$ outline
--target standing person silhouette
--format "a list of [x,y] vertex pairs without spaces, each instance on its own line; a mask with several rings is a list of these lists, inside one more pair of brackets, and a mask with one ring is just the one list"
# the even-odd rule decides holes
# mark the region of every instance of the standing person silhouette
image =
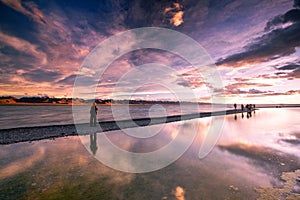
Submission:
[[234,108],[236,111],[237,107],[237,104],[235,102],[234,104]]
[[91,107],[90,110],[90,126],[96,126],[97,120],[97,114],[98,108],[96,102],[94,102]]

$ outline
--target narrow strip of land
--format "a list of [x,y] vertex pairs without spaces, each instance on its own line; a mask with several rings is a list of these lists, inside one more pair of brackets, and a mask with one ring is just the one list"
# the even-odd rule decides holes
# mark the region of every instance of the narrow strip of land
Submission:
[[205,112],[189,114],[150,118],[141,118],[135,119],[115,121],[105,121],[99,122],[99,125],[91,128],[89,124],[80,124],[54,125],[46,126],[28,127],[5,129],[0,129],[0,144],[10,144],[14,143],[30,141],[46,139],[61,137],[65,136],[80,135],[84,135],[97,132],[104,132],[123,129],[130,128],[148,126],[179,121],[195,119],[196,118],[202,118],[206,117],[228,115],[241,113],[247,111],[237,110],[226,110],[228,111]]

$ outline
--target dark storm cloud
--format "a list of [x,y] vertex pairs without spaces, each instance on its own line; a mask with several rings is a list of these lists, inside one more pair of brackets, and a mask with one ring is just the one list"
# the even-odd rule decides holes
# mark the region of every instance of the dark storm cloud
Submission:
[[89,77],[72,74],[73,75],[70,75],[56,82],[56,83],[64,85],[68,85],[70,86],[74,85],[76,78],[78,78],[76,84],[76,86],[91,86],[98,83],[99,82]]
[[230,56],[224,59],[217,62],[216,64],[225,66],[234,67],[239,67],[245,64],[254,64],[270,60],[273,57],[284,56],[289,55],[295,52],[295,47],[300,46],[300,23],[296,23],[286,28],[282,28],[274,30],[269,33],[267,33],[259,38],[254,42],[245,47],[246,51],[236,54]]
[[291,77],[298,78],[299,80],[300,76],[300,68],[297,68],[297,69],[289,73],[290,78]]
[[284,71],[289,70],[293,70],[290,72],[279,72],[275,74],[281,73],[285,73],[285,77],[294,78],[300,78],[300,65],[292,63],[293,64],[288,64],[278,68],[278,70],[282,70]]
[[152,26],[168,28],[173,29],[180,31],[189,35],[193,35],[198,33],[197,29],[201,27],[207,19],[208,10],[209,4],[209,0],[194,1],[196,0],[163,0],[165,1],[157,0],[133,0],[131,1],[120,1],[124,3],[120,3],[122,9],[122,13],[120,19],[123,19],[122,23],[124,27],[128,29],[142,27],[147,27]]
[[282,15],[279,15],[275,17],[267,23],[266,28],[265,26],[265,31],[271,30],[273,28],[279,25],[281,25],[290,22],[300,22],[300,10],[298,9],[293,9],[289,11]]
[[294,5],[292,5],[296,8],[300,8],[300,0],[294,0]]
[[[16,0],[12,1],[0,0],[0,38],[1,64],[0,68],[5,68],[9,66],[14,70],[7,72],[7,76],[11,77],[16,74],[16,70],[21,69],[25,71],[23,77],[27,80],[38,82],[49,82],[54,81],[59,78],[60,73],[64,73],[68,74],[79,66],[83,59],[90,50],[94,46],[104,39],[106,34],[113,34],[108,32],[113,29],[108,27],[110,23],[104,23],[104,19],[113,23],[113,18],[109,17],[112,13],[110,3],[102,1],[77,2],[77,3],[66,1],[39,1],[31,2]],[[41,67],[46,68],[47,71],[40,70]],[[98,33],[101,29],[101,34]]]
[[271,28],[276,26],[280,24],[283,24],[285,19],[284,20],[284,16],[283,15],[279,15],[273,18],[273,19],[268,22],[265,28],[265,31],[267,31],[271,29]]
[[279,76],[286,76],[288,74],[284,72],[276,72],[275,74]]
[[72,85],[74,84],[75,80],[77,75],[71,75],[69,76],[68,76],[58,81],[57,83],[61,84]]
[[284,23],[289,22],[299,22],[300,20],[300,10],[298,9],[294,9],[289,11],[284,15],[284,21],[283,21]]
[[[162,26],[171,27],[169,19],[165,19],[164,9],[173,5],[174,1],[143,1],[139,0],[131,1],[122,0],[117,2],[113,1],[80,1],[75,3],[68,1],[39,1],[31,2],[16,0],[12,1],[0,0],[0,13],[2,16],[0,20],[0,48],[5,66],[14,64],[18,68],[22,68],[22,63],[29,65],[31,70],[43,66],[52,71],[62,71],[68,74],[77,67],[79,67],[84,58],[95,46],[108,37],[114,34],[129,28],[134,28],[142,26]],[[67,82],[72,82],[72,79],[66,79]],[[36,73],[31,78],[36,79]],[[133,59],[135,61],[138,63],[138,59]],[[23,68],[27,71],[29,69]],[[51,78],[46,80],[52,80]]]
[[0,83],[4,84],[5,85],[10,85],[8,84],[14,85],[23,84],[24,77],[21,75],[26,71],[32,69],[32,67],[31,66],[26,64],[18,65],[6,63],[1,63],[0,66]]
[[50,82],[54,81],[59,78],[60,78],[61,74],[55,72],[42,70],[43,69],[35,69],[37,70],[30,71],[23,74],[22,75],[26,80],[36,82]]
[[129,26],[129,28],[133,28],[149,26],[156,26],[160,24],[164,20],[163,15],[163,10],[164,8],[163,3],[166,7],[168,2],[168,1],[161,3],[159,3],[156,1],[151,0],[147,1],[138,0],[136,1],[131,1],[125,16],[125,24]]
[[73,85],[75,82],[76,80],[76,84],[77,88],[79,86],[92,86],[98,83],[99,81],[100,80],[96,80],[92,77],[90,77],[82,75],[71,75],[59,82],[60,83],[67,82],[71,85],[72,85],[72,81],[74,80]]
[[[68,88],[75,83],[76,73],[84,59],[92,49],[104,40],[117,33],[133,28],[157,26],[177,30],[190,36],[197,41],[203,43],[209,53],[217,58],[221,56],[225,57],[237,51],[261,31],[262,24],[272,17],[284,12],[291,8],[291,1],[288,9],[286,0],[273,2],[272,4],[257,0],[250,1],[228,0],[224,1],[192,0],[121,0],[115,1],[107,0],[79,1],[57,0],[50,1],[38,0],[33,1],[23,0],[0,0],[0,69],[3,82],[10,83],[15,91],[43,93],[48,89],[49,94],[65,93],[66,89],[56,89],[62,87]],[[113,63],[114,67],[107,71],[100,80],[100,86],[104,88],[107,94],[121,76],[134,67],[147,63],[156,62],[169,66],[177,72],[179,78],[174,82],[183,87],[198,88],[204,84],[202,79],[198,77],[196,73],[185,73],[190,66],[187,62],[175,55],[160,51],[145,51],[141,50],[132,53]],[[293,26],[275,30],[260,38],[246,47],[252,53],[240,55],[237,59],[233,57],[231,63],[239,58],[242,63],[244,58],[255,61],[258,56],[266,60],[275,55],[289,54],[293,49],[286,49],[280,40],[287,36],[292,37],[287,39],[293,45],[299,36],[292,34],[292,28],[299,32],[296,25],[297,17],[297,10],[286,14],[286,21],[293,22]],[[92,80],[88,77],[82,77],[81,86],[88,86],[98,84],[98,80]],[[257,85],[245,88],[235,88],[246,92],[258,94]],[[297,69],[286,71],[286,75],[297,76]],[[282,71],[274,69],[281,76],[285,76]],[[295,1],[295,8],[299,5],[299,1]],[[23,85],[27,87],[27,91],[21,89]],[[47,82],[47,84],[35,84],[38,82]],[[275,53],[274,49],[281,49]],[[12,70],[4,70],[8,67]],[[267,8],[271,12],[266,12]]]
[[299,69],[300,67],[300,65],[294,64],[290,64],[277,68],[280,70],[292,70]]
[[[33,34],[36,30],[37,26],[33,23],[32,24],[32,19],[28,17],[24,17],[24,14],[20,12],[16,12],[13,8],[10,7],[5,5],[4,3],[0,1],[0,30],[4,32],[5,34],[14,35],[17,37],[22,38],[28,41],[36,41],[36,39]],[[18,28],[18,30],[25,30],[27,31],[16,31],[16,25]],[[11,26],[14,24],[15,26]]]
[[[293,9],[281,15],[278,15],[269,21],[267,23],[265,27],[265,33],[261,36],[253,40],[249,44],[244,47],[245,51],[235,54],[231,55],[224,59],[220,59],[216,64],[226,66],[233,67],[240,67],[249,64],[254,64],[264,62],[282,56],[286,56],[291,54],[295,52],[295,47],[300,46],[300,34],[298,34],[300,31],[300,9]],[[299,1],[295,1],[294,6],[295,7],[299,6]],[[285,26],[281,26],[285,24]]]
[[127,5],[124,10],[125,10],[124,15],[125,19],[124,23],[126,24],[128,28],[132,28],[152,26],[167,27],[172,28],[180,25],[184,23],[182,18],[184,13],[184,5],[189,3],[182,0],[177,1],[169,0],[162,1],[160,0],[146,0],[148,1],[140,0],[136,0],[134,1],[127,1]]

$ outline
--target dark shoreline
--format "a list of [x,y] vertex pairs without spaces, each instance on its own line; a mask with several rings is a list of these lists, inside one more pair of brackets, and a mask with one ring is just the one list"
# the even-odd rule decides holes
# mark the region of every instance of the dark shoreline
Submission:
[[148,118],[142,118],[130,120],[111,121],[107,121],[99,122],[99,126],[94,127],[90,127],[88,123],[82,124],[77,124],[75,127],[75,124],[57,125],[43,126],[29,127],[25,127],[5,129],[0,129],[0,144],[10,144],[22,142],[28,142],[37,140],[48,139],[53,139],[58,137],[71,136],[82,135],[86,135],[97,132],[97,133],[110,131],[136,127],[143,126],[148,126],[158,124],[174,122],[178,121],[189,120],[197,118],[202,118],[206,117],[228,115],[241,113],[247,111],[235,110],[225,110],[227,111],[205,112],[197,113],[182,115],[177,115],[164,117]]

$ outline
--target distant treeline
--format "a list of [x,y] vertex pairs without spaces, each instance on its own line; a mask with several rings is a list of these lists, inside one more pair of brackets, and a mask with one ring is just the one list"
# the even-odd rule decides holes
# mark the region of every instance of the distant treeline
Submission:
[[113,104],[125,104],[123,105],[130,104],[177,104],[181,103],[188,104],[196,104],[196,102],[192,102],[184,101],[186,102],[173,101],[159,100],[155,101],[143,100],[123,100],[103,99],[89,99],[87,100],[79,98],[74,98],[76,99],[70,98],[58,98],[45,96],[41,97],[24,97],[18,98],[11,96],[4,96],[0,97],[0,103],[3,104],[8,104],[29,103],[35,103],[42,104],[40,103],[55,104],[85,104],[95,102],[98,104],[108,105]]

